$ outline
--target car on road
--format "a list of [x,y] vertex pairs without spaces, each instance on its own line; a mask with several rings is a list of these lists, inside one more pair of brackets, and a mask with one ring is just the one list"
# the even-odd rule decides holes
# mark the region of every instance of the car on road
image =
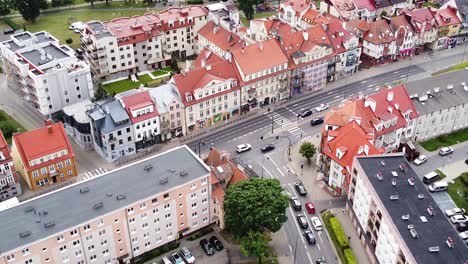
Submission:
[[5,28],[3,31],[3,33],[6,35],[15,33],[13,32],[15,31],[11,28]]
[[460,238],[463,240],[468,240],[468,231],[464,231],[464,232],[459,233]]
[[309,245],[310,243],[311,245],[316,243],[316,239],[312,231],[310,230],[305,230],[303,234]]
[[453,224],[460,223],[467,223],[468,221],[468,217],[464,215],[455,215],[450,218],[450,219]]
[[248,151],[251,149],[251,145],[249,144],[241,144],[237,146],[236,149],[237,153],[240,153]]
[[320,257],[318,258],[317,258],[315,263],[318,264],[327,264],[327,263],[324,257]]
[[217,251],[220,251],[224,249],[224,247],[220,240],[215,236],[213,236],[210,238],[210,242],[214,247]]
[[310,202],[307,202],[305,205],[306,209],[309,214],[314,214],[316,212],[314,204]]
[[290,200],[292,206],[295,211],[300,211],[302,210],[302,206],[300,200],[296,197],[291,197]]
[[436,182],[435,182],[428,186],[429,193],[430,192],[439,192],[446,191],[448,186],[449,185],[445,182],[440,181]]
[[180,264],[184,263],[184,261],[181,257],[177,252],[175,252],[171,254],[170,258],[172,262],[172,263],[176,264]]
[[426,162],[427,160],[427,156],[425,155],[421,155],[413,161],[414,164],[418,166]]
[[302,229],[307,229],[308,227],[308,222],[306,216],[303,214],[298,214],[296,217],[297,221],[299,225]]
[[299,183],[295,183],[295,187],[296,191],[300,194],[298,195],[305,196],[307,195],[307,193],[304,186],[301,182],[297,182]]
[[195,262],[195,258],[191,252],[185,247],[184,247],[180,250],[180,254],[181,256],[185,261],[186,262],[190,264],[194,264]]
[[310,122],[311,126],[316,126],[321,124],[324,123],[324,119],[320,117],[321,118],[313,118]]
[[456,226],[457,231],[461,232],[466,231],[468,230],[468,223],[457,223]]
[[313,226],[316,231],[319,231],[323,229],[322,223],[321,222],[319,218],[315,216],[313,217],[311,217],[311,221]]
[[300,117],[304,118],[309,116],[312,115],[312,110],[306,110],[302,111],[299,115]]
[[322,104],[319,106],[314,109],[318,112],[321,112],[327,110],[329,108],[329,104],[328,103],[326,104]]
[[451,217],[455,215],[461,215],[465,214],[465,209],[461,208],[451,208],[453,209],[449,209],[445,211],[445,213],[447,217]]
[[449,147],[444,147],[439,150],[439,155],[444,156],[448,155],[452,153],[453,153],[453,148]]
[[273,144],[269,144],[262,146],[261,151],[262,152],[264,153],[267,152],[271,151],[275,149],[275,145]]
[[208,256],[214,255],[215,253],[215,251],[212,245],[208,241],[207,239],[203,239],[201,240],[200,241],[200,245],[204,251]]

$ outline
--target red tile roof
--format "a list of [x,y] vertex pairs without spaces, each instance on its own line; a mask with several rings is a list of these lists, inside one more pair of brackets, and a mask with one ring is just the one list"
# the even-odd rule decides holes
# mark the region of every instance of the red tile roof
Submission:
[[[159,116],[155,105],[148,91],[139,92],[128,96],[123,97],[122,100],[124,104],[124,108],[125,108],[130,118],[134,124],[139,122]],[[139,116],[134,117],[131,112],[149,106],[153,106],[153,111]]]
[[297,15],[305,11],[310,8],[310,0],[288,0],[282,3],[284,6],[288,6],[292,8],[296,13],[296,15]]
[[340,16],[345,19],[349,19],[355,9],[354,3],[350,0],[329,0],[331,4],[335,7]]
[[[146,14],[141,16],[125,17],[116,18],[110,21],[105,23],[107,29],[111,34],[117,38],[125,38],[134,36],[141,41],[160,34],[162,29],[161,24],[161,20],[159,17],[152,14]],[[148,31],[151,34],[147,34]]]
[[216,25],[213,21],[209,21],[208,23],[199,30],[198,35],[203,37],[224,51],[233,50],[231,49],[239,48],[243,46],[243,42],[238,35],[235,34],[218,25]]
[[199,68],[204,67],[207,65],[211,65],[224,60],[223,59],[207,48],[204,48],[197,57],[195,61],[193,61],[191,65],[191,69],[195,69]]
[[168,8],[158,13],[157,13],[161,19],[167,22],[174,22],[182,18],[193,18],[191,19],[198,17],[207,16],[208,15],[208,11],[205,6],[197,5],[189,5],[191,6],[181,7],[174,7]]
[[282,51],[280,46],[275,39],[270,39],[265,41],[247,46],[243,48],[239,48],[232,51],[234,59],[239,67],[245,75],[251,74],[275,67],[287,63],[288,59]]
[[46,162],[30,167],[29,165],[29,161],[63,150],[67,150],[69,154],[61,157],[62,158],[69,158],[74,156],[74,153],[68,138],[61,122],[59,122],[41,128],[26,132],[15,134],[13,136],[13,141],[16,146],[17,147],[26,170],[31,170],[38,167],[42,167],[48,163]]
[[366,9],[370,11],[374,11],[378,9],[377,8],[375,5],[375,2],[371,0],[353,0],[354,5],[359,9]]
[[218,201],[220,205],[223,205],[224,201],[225,192],[223,188],[220,186],[215,186],[217,187],[213,188],[212,193],[213,197]]
[[378,20],[369,23],[369,29],[365,34],[363,38],[365,40],[374,44],[378,45],[395,41],[395,37],[391,28],[386,20]]
[[406,18],[405,15],[398,15],[400,16],[395,16],[391,17],[390,24],[390,26],[394,32],[395,34],[399,29],[400,27],[404,28],[406,32],[414,32],[413,28],[412,27]]
[[327,13],[323,13],[317,10],[313,9],[308,9],[306,13],[303,15],[302,20],[312,24],[316,24],[318,25],[331,23],[329,22],[333,21],[341,21],[340,19],[332,15]]
[[334,49],[335,53],[341,53],[346,51],[346,49],[344,45],[344,43],[356,36],[352,33],[348,32],[347,30],[343,28],[342,23],[337,21],[331,21],[326,28],[326,32],[330,41],[331,41],[333,49]]
[[437,23],[439,27],[441,27],[451,25],[456,25],[461,23],[461,21],[457,15],[457,9],[450,6],[446,7],[448,8],[443,8],[435,10],[433,13]]
[[416,32],[421,32],[422,30],[427,31],[428,31],[435,28],[436,26],[436,22],[434,17],[429,7],[426,8],[424,8],[409,10],[401,10],[400,13],[410,15],[406,18],[409,19],[411,25],[412,25]]
[[0,129],[0,151],[4,158],[0,160],[0,164],[2,164],[11,160],[11,154],[10,149],[5,139],[2,131]]

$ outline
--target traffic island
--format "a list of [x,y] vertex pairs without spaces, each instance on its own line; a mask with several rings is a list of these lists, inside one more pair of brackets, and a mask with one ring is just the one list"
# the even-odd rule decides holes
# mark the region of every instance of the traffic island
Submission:
[[349,240],[345,233],[341,224],[337,218],[329,211],[322,212],[322,218],[325,226],[332,242],[334,246],[338,256],[343,264],[357,264],[356,258],[349,244]]

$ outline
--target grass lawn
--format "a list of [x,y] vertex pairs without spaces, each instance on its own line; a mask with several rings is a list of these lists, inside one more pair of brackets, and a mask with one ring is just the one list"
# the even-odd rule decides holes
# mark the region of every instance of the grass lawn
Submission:
[[432,7],[438,9],[440,8],[440,4],[434,3],[425,2],[423,5],[425,7]]
[[455,203],[459,208],[463,208],[468,211],[468,197],[462,197],[467,194],[468,194],[468,186],[465,185],[462,180],[461,177],[459,177],[455,179],[454,183],[450,183],[449,182],[447,191],[450,196]]
[[[277,11],[270,11],[272,12],[267,12],[255,13],[254,15],[254,19],[266,18],[275,15],[277,15]],[[241,13],[240,19],[243,25],[247,27],[250,25],[250,21],[242,14]]]
[[466,68],[464,67],[468,67],[468,61],[465,61],[465,62],[458,64],[453,67],[453,70],[460,70]]
[[139,88],[141,84],[144,84],[149,82],[152,81],[151,77],[147,74],[138,77],[139,81],[140,82],[134,82],[130,79],[126,79],[106,84],[104,84],[104,86],[106,90],[109,94],[116,94],[133,89],[135,89]]
[[427,141],[421,142],[421,146],[423,146],[426,150],[430,151],[434,151],[436,150],[440,147],[449,146],[466,141],[468,140],[468,129],[464,129],[447,135],[442,135],[435,138]]
[[152,72],[153,76],[156,77],[160,76],[173,72],[173,69],[170,67],[165,67],[165,68],[158,70]]
[[10,116],[2,110],[0,110],[0,128],[4,134],[4,136],[8,144],[11,144],[12,138],[12,134],[18,132],[23,132],[27,131],[23,126]]

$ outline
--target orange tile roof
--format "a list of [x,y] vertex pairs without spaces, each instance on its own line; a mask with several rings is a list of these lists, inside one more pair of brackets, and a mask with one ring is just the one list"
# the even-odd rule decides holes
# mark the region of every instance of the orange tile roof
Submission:
[[238,48],[232,51],[233,57],[239,67],[245,75],[256,73],[265,70],[273,68],[273,67],[288,63],[288,59],[282,51],[280,46],[275,39],[270,39],[265,41],[247,46],[243,48]]
[[439,27],[441,27],[451,25],[456,25],[461,23],[461,21],[457,15],[457,9],[450,6],[446,7],[448,8],[443,8],[435,10],[433,13],[437,23]]
[[203,37],[221,49],[221,50],[226,51],[241,47],[243,46],[243,42],[238,35],[235,34],[216,24],[212,21],[210,21],[198,31],[198,35]]
[[349,32],[343,27],[341,22],[337,21],[331,21],[326,28],[326,32],[330,41],[331,41],[333,48],[336,53],[341,53],[346,51],[346,49],[344,45],[344,43],[354,37],[354,34]]
[[315,24],[319,25],[331,23],[329,22],[333,21],[339,22],[342,21],[338,18],[332,15],[327,13],[323,13],[317,10],[310,8],[306,12],[301,19],[307,22],[315,25]]
[[284,2],[283,1],[284,6],[289,6],[296,12],[296,16],[297,15],[301,13],[310,8],[310,0],[288,0]]
[[74,153],[61,121],[38,129],[13,135],[13,140],[21,156],[23,163],[27,170],[35,168],[37,166],[41,167],[46,163],[42,163],[33,167],[29,167],[29,161],[66,149],[69,154],[65,157],[73,157]]
[[236,166],[231,162],[230,163],[231,167],[233,174],[233,175],[229,183],[230,184],[235,184],[241,181],[246,180],[249,178]]
[[225,192],[221,186],[216,186],[212,191],[212,196],[216,198],[221,205],[223,205],[224,201]]
[[208,154],[208,155],[204,162],[209,166],[211,166],[215,167],[221,165],[221,153],[214,147],[213,147]]

